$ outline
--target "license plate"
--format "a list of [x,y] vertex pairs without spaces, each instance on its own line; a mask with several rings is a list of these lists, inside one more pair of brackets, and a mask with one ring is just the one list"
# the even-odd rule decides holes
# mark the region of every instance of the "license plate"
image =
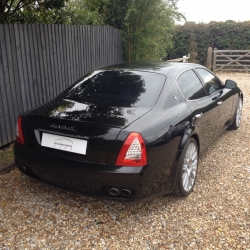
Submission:
[[41,146],[42,144],[42,146],[56,149],[65,151],[70,152],[86,155],[87,142],[88,141],[79,139],[68,137],[67,137],[56,135],[51,134],[43,133],[42,138]]

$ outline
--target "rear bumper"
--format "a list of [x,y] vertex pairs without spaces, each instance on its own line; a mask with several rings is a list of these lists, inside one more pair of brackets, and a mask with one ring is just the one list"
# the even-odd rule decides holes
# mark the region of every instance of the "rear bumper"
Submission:
[[[122,200],[132,201],[148,197],[154,194],[169,193],[172,191],[174,183],[174,179],[172,178],[168,169],[159,167],[160,162],[143,167],[121,167],[111,166],[104,164],[98,164],[59,158],[51,155],[43,155],[43,153],[35,149],[15,143],[14,150],[15,160],[20,170],[24,173],[46,182],[59,186],[86,193],[86,194],[102,196]],[[128,189],[132,191],[131,195],[127,196],[122,195],[121,192],[117,195],[112,195],[108,192],[110,188],[117,188],[117,190]]]

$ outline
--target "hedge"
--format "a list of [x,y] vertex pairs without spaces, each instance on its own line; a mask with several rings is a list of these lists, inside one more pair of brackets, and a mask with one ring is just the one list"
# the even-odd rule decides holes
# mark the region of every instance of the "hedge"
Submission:
[[207,51],[208,47],[216,48],[222,50],[250,50],[250,21],[241,22],[237,22],[231,20],[224,22],[211,22],[207,24],[203,23],[197,24],[193,22],[188,22],[183,25],[176,25],[173,37],[173,43],[171,51],[167,51],[167,59],[179,58],[190,53],[191,55],[191,61],[195,61],[203,65],[206,65],[207,55]]

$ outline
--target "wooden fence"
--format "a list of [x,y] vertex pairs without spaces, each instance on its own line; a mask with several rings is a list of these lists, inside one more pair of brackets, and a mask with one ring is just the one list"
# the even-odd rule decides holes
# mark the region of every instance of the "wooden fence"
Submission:
[[15,128],[18,115],[43,103],[48,101],[56,96],[68,86],[85,74],[101,66],[123,62],[121,37],[119,31],[110,27],[106,26],[46,25],[14,24],[0,24],[0,146],[10,143],[15,139]]
[[188,56],[183,56],[182,58],[178,58],[167,60],[165,61],[172,62],[189,62],[190,56],[190,54],[186,55]]
[[[208,56],[207,65],[210,69],[213,64],[213,70],[214,71],[250,71],[250,50],[218,50],[215,48],[212,52],[212,48],[208,48]],[[212,64],[212,58],[214,63]],[[212,57],[212,53],[213,53],[213,58]]]

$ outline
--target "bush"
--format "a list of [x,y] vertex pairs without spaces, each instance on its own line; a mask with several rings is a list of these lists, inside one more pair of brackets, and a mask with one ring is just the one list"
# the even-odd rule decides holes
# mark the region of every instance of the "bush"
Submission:
[[222,50],[250,50],[250,21],[242,22],[237,22],[229,20],[225,22],[211,22],[208,24],[201,23],[197,24],[193,22],[188,22],[183,25],[176,25],[173,37],[173,46],[171,50],[167,52],[168,56],[167,59],[178,58],[189,53],[191,54],[191,61],[197,60],[201,65],[206,65],[207,55],[207,51],[208,47],[216,48]]

